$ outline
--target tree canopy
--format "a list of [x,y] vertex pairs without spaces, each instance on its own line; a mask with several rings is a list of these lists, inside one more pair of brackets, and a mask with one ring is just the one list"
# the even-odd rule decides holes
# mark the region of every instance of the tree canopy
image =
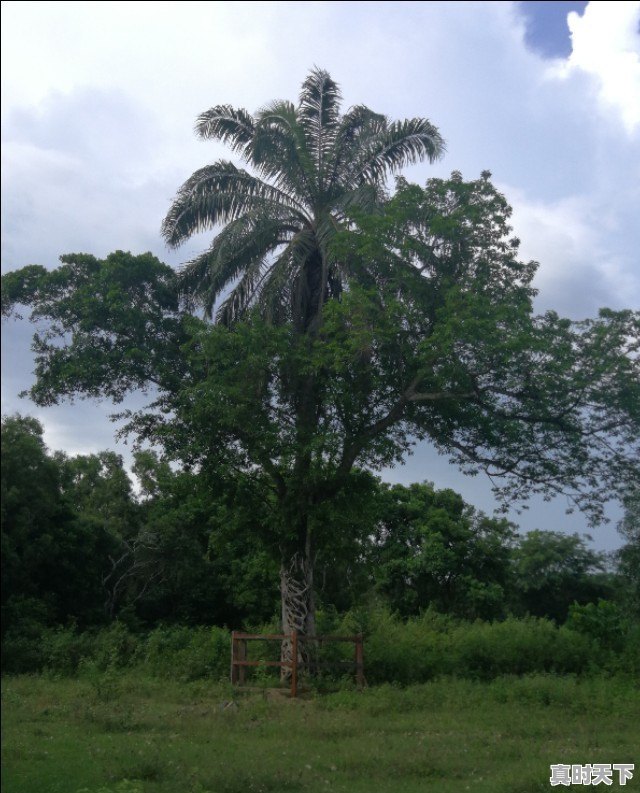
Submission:
[[[139,437],[160,442],[171,454],[197,465],[226,464],[266,482],[285,508],[298,509],[302,498],[316,506],[342,489],[354,467],[378,467],[398,462],[416,440],[428,440],[470,473],[487,472],[504,500],[565,493],[596,522],[608,497],[625,497],[637,474],[640,389],[637,358],[639,327],[637,312],[603,310],[599,318],[574,323],[551,312],[537,317],[532,310],[534,264],[517,260],[517,241],[508,237],[510,208],[485,175],[468,184],[456,173],[448,180],[430,180],[425,190],[402,182],[381,215],[359,215],[353,228],[336,235],[334,244],[364,275],[324,308],[322,326],[311,341],[288,324],[277,326],[257,317],[232,329],[198,320],[179,302],[175,273],[149,254],[135,256],[118,251],[102,261],[88,255],[66,255],[59,269],[28,268],[3,276],[4,308],[20,302],[31,305],[32,319],[46,323],[34,339],[37,378],[29,393],[36,403],[46,405],[74,395],[120,399],[134,388],[153,388],[153,409],[128,416]],[[315,409],[302,438],[299,420],[300,392],[294,387],[306,378],[314,379]],[[295,468],[302,447],[307,453],[304,472]]]
[[[238,626],[272,621],[277,609],[279,556],[270,543],[270,535],[259,499],[243,477],[213,477],[210,472],[175,469],[150,451],[136,452],[133,469],[140,485],[136,493],[119,456],[110,451],[72,457],[46,449],[42,441],[42,427],[35,419],[13,416],[2,419],[2,631],[12,648],[14,668],[26,671],[37,655],[32,652],[44,627],[74,625],[88,630],[117,620],[138,631],[165,624],[188,626],[207,624]],[[330,541],[319,546],[315,565],[316,591],[324,625],[332,624],[337,614],[351,610],[351,618],[386,607],[406,619],[428,610],[459,619],[494,619],[529,614],[564,621],[569,611],[572,625],[603,619],[610,641],[619,643],[623,635],[614,622],[628,613],[629,557],[622,558],[619,575],[604,571],[605,557],[590,550],[583,538],[542,530],[519,536],[511,523],[480,514],[452,490],[438,490],[428,483],[391,486],[365,475],[358,487],[326,508],[322,519],[333,528]]]
[[[229,142],[261,174],[259,179],[222,162],[196,173],[182,188],[164,224],[166,238],[176,244],[197,230],[226,222],[207,253],[187,265],[178,276],[152,256],[115,252],[102,261],[85,253],[65,255],[58,270],[29,267],[3,277],[3,311],[23,303],[44,326],[34,338],[37,377],[29,395],[42,406],[75,396],[105,396],[119,403],[131,389],[149,389],[153,395],[149,408],[127,415],[129,431],[160,446],[168,457],[218,479],[237,477],[255,501],[257,530],[280,560],[283,626],[313,634],[314,570],[318,555],[358,532],[370,485],[369,471],[400,462],[416,442],[428,442],[470,474],[488,473],[505,507],[538,494],[547,499],[562,494],[597,523],[609,498],[626,498],[640,473],[640,317],[637,312],[601,310],[599,317],[575,323],[552,312],[537,317],[533,309],[535,263],[518,260],[518,241],[511,236],[509,205],[486,173],[467,183],[457,171],[448,179],[430,179],[424,188],[398,180],[394,196],[384,196],[382,178],[404,163],[440,152],[441,139],[427,121],[392,123],[361,107],[339,116],[337,88],[324,72],[314,72],[304,85],[298,108],[280,102],[253,117],[224,105],[200,118],[200,133]],[[208,314],[228,284],[235,284],[221,312],[226,325],[195,317],[192,299],[201,298]]]
[[509,607],[514,582],[511,569],[511,559],[516,536],[514,525],[503,519],[488,518],[465,503],[461,496],[451,490],[437,491],[428,484],[413,484],[407,488],[401,485],[381,488],[380,497],[381,505],[377,522],[373,553],[373,569],[378,589],[385,595],[393,609],[404,616],[418,613],[428,606],[442,612],[471,619],[482,618],[488,619],[503,616]]

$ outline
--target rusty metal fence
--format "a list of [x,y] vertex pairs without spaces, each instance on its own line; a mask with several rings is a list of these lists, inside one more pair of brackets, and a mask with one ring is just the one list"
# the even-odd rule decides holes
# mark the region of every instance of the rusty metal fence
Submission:
[[[231,637],[231,682],[235,685],[246,685],[246,669],[253,667],[287,667],[291,668],[290,689],[290,694],[294,699],[298,693],[299,670],[310,665],[300,660],[298,656],[299,642],[315,642],[321,647],[324,643],[341,642],[354,642],[354,658],[353,662],[332,661],[328,662],[314,660],[311,665],[316,668],[327,666],[347,666],[355,669],[355,678],[358,688],[363,688],[366,684],[364,672],[363,637],[361,633],[353,636],[337,636],[333,635],[315,636],[299,635],[295,630],[290,634],[255,634],[233,631]],[[247,641],[282,641],[287,639],[291,641],[291,661],[248,660],[247,653]]]

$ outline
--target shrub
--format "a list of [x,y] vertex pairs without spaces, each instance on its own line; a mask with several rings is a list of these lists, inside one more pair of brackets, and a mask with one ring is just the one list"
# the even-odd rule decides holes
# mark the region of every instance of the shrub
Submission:
[[115,669],[123,669],[131,666],[139,650],[140,640],[137,636],[130,632],[125,624],[117,620],[108,627],[95,634],[92,645],[91,659],[99,670]]
[[[628,623],[622,644],[608,624],[609,605],[575,607],[569,624],[560,627],[545,618],[508,619],[502,622],[462,622],[429,610],[418,617],[403,621],[380,606],[343,615],[326,614],[319,621],[324,631],[345,635],[364,632],[365,677],[370,684],[390,683],[404,686],[423,683],[444,675],[469,680],[492,680],[503,675],[560,674],[580,675],[597,670],[640,677],[640,626]],[[50,674],[75,675],[79,670],[99,676],[107,672],[136,668],[158,677],[183,681],[227,679],[229,670],[230,632],[221,628],[160,627],[145,636],[132,633],[121,621],[95,633],[79,633],[73,628],[46,628],[32,621],[22,633],[8,632],[3,647],[4,672],[27,673],[48,670]],[[353,670],[340,663],[354,660],[352,643],[328,643],[318,651],[322,674],[315,682],[342,680],[344,686],[353,685]],[[280,653],[278,643],[249,642],[251,659],[276,659]],[[270,680],[278,675],[266,666],[251,676]]]
[[441,675],[452,675],[468,679],[490,680],[505,674],[523,675],[537,672],[580,673],[588,671],[600,657],[599,647],[591,638],[565,627],[558,628],[552,621],[537,618],[513,619],[491,623],[477,621],[473,623],[460,622],[429,611],[420,617],[403,622],[386,611],[380,609],[372,623],[365,642],[365,675],[370,683],[395,682],[404,685],[424,682]]
[[230,647],[230,633],[218,627],[206,628],[169,627],[156,629],[148,637],[138,656],[148,670],[161,677],[172,677],[185,681],[203,678],[219,679],[228,676]]
[[87,633],[78,633],[76,628],[58,628],[45,630],[41,637],[42,666],[52,674],[67,676],[76,674],[82,661],[92,655],[94,651],[95,638]]
[[619,655],[613,656],[609,662],[609,668],[614,672],[630,676],[634,681],[640,681],[640,622],[635,622],[630,625],[625,637],[624,647]]
[[537,618],[515,619],[511,618],[499,623],[474,623],[470,625],[459,625],[451,633],[449,651],[453,673],[465,677],[488,680],[504,674],[522,675],[537,672],[578,673],[587,671],[592,663],[595,649],[592,642],[584,636],[563,627],[559,629],[552,621]]
[[41,670],[44,664],[42,645],[42,635],[46,628],[50,616],[44,603],[38,599],[21,597],[9,597],[7,605],[3,607],[2,668],[5,673],[31,673]]
[[569,614],[566,625],[572,629],[577,631],[598,641],[602,647],[619,652],[624,649],[631,626],[629,618],[618,604],[611,601],[599,599],[597,603],[589,603],[582,605],[575,603],[570,607]]

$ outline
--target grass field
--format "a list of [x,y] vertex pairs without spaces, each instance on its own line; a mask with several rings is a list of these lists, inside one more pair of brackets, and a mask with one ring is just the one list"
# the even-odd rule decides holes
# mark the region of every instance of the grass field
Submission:
[[346,691],[292,700],[267,692],[237,694],[224,684],[184,683],[110,673],[80,680],[15,677],[3,681],[3,792],[10,793],[234,793],[293,791],[342,791],[352,793],[465,793],[531,793],[568,788],[549,786],[550,763],[636,763],[636,774],[625,790],[640,790],[640,690],[624,680],[558,678],[554,677],[502,678],[487,684],[448,678],[404,689],[382,686],[361,693]]

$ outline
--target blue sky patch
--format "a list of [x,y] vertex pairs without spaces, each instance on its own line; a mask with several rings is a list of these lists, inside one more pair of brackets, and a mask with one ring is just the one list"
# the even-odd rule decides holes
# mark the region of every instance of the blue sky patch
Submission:
[[570,33],[567,22],[567,16],[570,11],[575,11],[582,15],[588,2],[569,2],[562,0],[524,0],[518,4],[526,22],[525,41],[530,48],[539,54],[547,58],[568,57],[571,52],[571,44]]

